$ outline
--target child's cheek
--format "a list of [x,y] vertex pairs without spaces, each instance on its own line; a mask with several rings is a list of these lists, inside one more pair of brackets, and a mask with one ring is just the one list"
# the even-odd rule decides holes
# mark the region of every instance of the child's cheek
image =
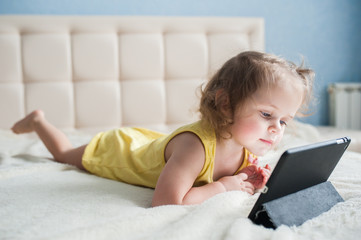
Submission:
[[284,129],[282,132],[277,138],[274,145],[275,145],[275,146],[279,144],[282,139],[284,134]]
[[249,136],[253,136],[258,135],[262,128],[258,122],[256,121],[250,121],[246,124],[242,125],[242,133],[245,135]]

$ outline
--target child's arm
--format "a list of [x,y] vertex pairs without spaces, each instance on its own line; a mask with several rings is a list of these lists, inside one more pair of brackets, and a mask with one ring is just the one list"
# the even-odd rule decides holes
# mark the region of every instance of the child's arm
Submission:
[[252,194],[254,192],[254,188],[252,184],[246,181],[247,175],[243,173],[238,175],[224,177],[217,181],[200,187],[193,187],[194,182],[202,169],[205,161],[205,154],[203,146],[198,137],[192,133],[183,133],[171,140],[166,149],[165,156],[167,162],[158,180],[155,190],[152,202],[152,206],[156,206],[170,204],[195,204],[200,203],[209,198],[219,193],[232,190],[241,190],[246,191]]

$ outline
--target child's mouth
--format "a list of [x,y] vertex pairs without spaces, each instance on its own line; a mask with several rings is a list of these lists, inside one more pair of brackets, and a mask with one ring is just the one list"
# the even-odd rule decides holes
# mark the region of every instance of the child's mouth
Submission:
[[261,139],[259,140],[266,144],[271,146],[273,143],[273,141],[269,140]]

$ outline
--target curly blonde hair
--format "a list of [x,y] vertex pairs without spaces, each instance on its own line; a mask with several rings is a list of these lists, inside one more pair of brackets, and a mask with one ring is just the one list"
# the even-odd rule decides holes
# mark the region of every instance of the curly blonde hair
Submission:
[[[255,93],[261,86],[275,86],[279,80],[283,80],[286,72],[286,76],[293,76],[301,82],[304,87],[304,95],[302,105],[298,112],[298,115],[305,115],[308,110],[308,105],[312,97],[312,93],[314,74],[313,70],[304,67],[303,63],[299,66],[282,58],[269,54],[252,51],[247,51],[239,54],[227,61],[216,73],[207,84],[202,92],[199,110],[201,114],[201,118],[202,122],[206,122],[212,126],[215,130],[217,137],[232,136],[228,130],[233,123],[233,119],[236,108],[243,105],[245,101]],[[231,112],[231,116],[227,116],[220,110],[225,103]]]

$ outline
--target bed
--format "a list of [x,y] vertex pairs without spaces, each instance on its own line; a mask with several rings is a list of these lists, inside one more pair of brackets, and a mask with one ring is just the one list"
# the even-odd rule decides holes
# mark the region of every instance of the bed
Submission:
[[0,232],[0,239],[253,239],[354,239],[361,235],[361,131],[344,131],[332,128],[320,128],[296,121],[288,129],[279,147],[262,158],[262,163],[269,163],[274,166],[282,152],[288,148],[335,137],[351,136],[353,141],[329,179],[346,202],[338,204],[329,211],[297,227],[282,226],[274,231],[254,224],[246,218],[258,196],[237,191],[220,194],[198,205],[150,207],[153,190],[97,177],[70,166],[50,161],[51,156],[34,134],[15,135],[9,130],[13,123],[34,109],[43,109],[48,119],[65,132],[75,146],[87,143],[96,132],[122,126],[140,126],[163,132],[170,132],[179,126],[198,119],[197,104],[199,97],[199,86],[207,80],[225,60],[241,51],[250,50],[264,51],[264,20],[260,18],[178,17],[64,16],[20,16],[2,15],[0,19]]

